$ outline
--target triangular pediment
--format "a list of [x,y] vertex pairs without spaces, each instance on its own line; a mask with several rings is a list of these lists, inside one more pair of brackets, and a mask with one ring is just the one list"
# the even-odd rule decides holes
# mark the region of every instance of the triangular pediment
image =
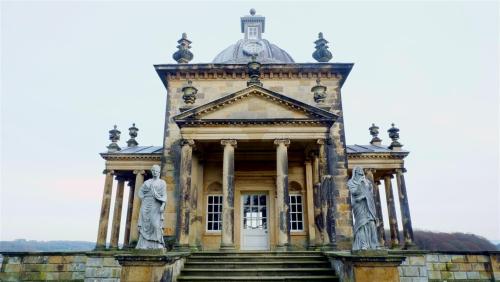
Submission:
[[174,121],[180,126],[186,125],[205,124],[235,124],[250,123],[254,124],[291,122],[296,123],[323,123],[330,124],[334,122],[337,116],[332,113],[310,105],[289,97],[285,95],[274,92],[259,86],[254,85],[237,92],[220,98],[184,112],[174,117]]

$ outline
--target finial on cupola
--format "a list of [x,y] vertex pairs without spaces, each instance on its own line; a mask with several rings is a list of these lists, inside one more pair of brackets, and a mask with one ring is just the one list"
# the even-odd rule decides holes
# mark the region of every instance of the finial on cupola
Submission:
[[330,43],[325,39],[323,38],[323,34],[321,31],[318,35],[318,39],[314,42],[316,46],[315,47],[316,51],[312,53],[312,57],[319,62],[327,62],[331,60],[332,58],[332,53],[327,49],[329,48],[327,44]]
[[370,127],[369,128],[370,135],[372,136],[372,140],[370,142],[371,145],[380,146],[382,141],[378,136],[379,132],[379,127],[372,123],[372,126]]
[[389,137],[390,137],[392,141],[389,147],[389,149],[393,150],[394,151],[400,151],[402,146],[403,146],[398,140],[400,136],[399,135],[399,131],[401,131],[397,128],[396,128],[394,123],[392,123],[392,127],[388,130]]
[[189,49],[191,48],[190,44],[192,43],[191,41],[187,39],[187,35],[186,33],[182,33],[182,38],[177,41],[179,45],[177,46],[178,50],[173,54],[173,59],[179,63],[180,64],[185,64],[190,62],[193,58],[193,54]]
[[121,149],[117,143],[120,139],[120,136],[121,132],[117,129],[117,125],[114,125],[113,129],[109,131],[109,140],[112,142],[107,146],[109,154],[110,153],[120,151]]
[[252,55],[251,60],[251,61],[247,63],[247,71],[250,79],[247,82],[247,86],[255,85],[262,86],[263,86],[262,82],[260,81],[261,67],[261,63],[258,62],[255,55]]
[[255,16],[256,12],[257,11],[253,8],[251,8],[250,11],[249,10],[251,16]]
[[129,128],[129,132],[130,138],[127,142],[128,147],[134,147],[138,146],[138,143],[135,138],[138,136],[138,132],[139,130],[135,125],[135,123],[133,123],[132,127]]

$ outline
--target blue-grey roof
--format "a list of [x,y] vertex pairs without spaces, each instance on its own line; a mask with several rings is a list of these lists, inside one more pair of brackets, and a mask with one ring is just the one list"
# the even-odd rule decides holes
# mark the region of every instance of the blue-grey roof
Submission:
[[[383,146],[371,145],[372,144],[366,145],[360,145],[354,144],[356,145],[348,145],[346,146],[346,150],[348,154],[367,153],[396,153],[387,147]],[[402,151],[397,151],[397,153],[402,153],[407,155],[408,151],[400,150]]]
[[[247,63],[251,60],[251,56],[246,54],[243,50],[244,45],[250,42],[254,42],[256,40],[242,39],[237,42],[237,43],[230,46],[225,49],[217,55],[213,61],[213,63],[230,64],[240,64]],[[287,52],[265,39],[260,39],[262,40],[256,41],[263,47],[261,53],[260,51],[256,57],[256,60],[261,63],[294,63],[294,61],[290,55]]]
[[133,147],[127,147],[113,154],[161,154],[164,147],[160,146],[135,146]]

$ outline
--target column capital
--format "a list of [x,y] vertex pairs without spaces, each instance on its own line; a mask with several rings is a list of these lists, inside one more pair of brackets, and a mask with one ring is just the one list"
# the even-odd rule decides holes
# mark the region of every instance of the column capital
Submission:
[[373,168],[364,168],[364,170],[365,174],[370,173],[375,174],[377,170]]
[[391,172],[387,172],[389,173],[384,174],[384,178],[390,178],[390,179],[394,178],[393,173]]
[[115,171],[110,169],[104,169],[102,173],[105,174],[111,173],[109,174],[113,175],[115,174]]
[[123,181],[124,182],[128,180],[126,176],[121,175],[117,175],[115,178],[115,180],[119,181]]
[[222,146],[231,146],[236,147],[237,145],[237,140],[233,139],[223,139],[220,141]]
[[278,138],[280,139],[275,139],[274,142],[275,145],[280,145],[282,144],[286,146],[287,148],[290,144],[290,139],[286,138]]
[[317,142],[315,142],[319,145],[323,145],[326,144],[326,143],[325,139],[317,139]]
[[375,185],[381,185],[381,181],[379,180],[375,180]]
[[402,174],[407,172],[406,168],[397,168],[399,169],[395,169],[396,174],[397,173],[401,173]]
[[137,175],[138,174],[145,174],[145,170],[134,170],[133,173]]
[[193,139],[181,139],[180,141],[180,145],[183,146],[187,146],[185,145],[192,147],[194,147],[195,143]]

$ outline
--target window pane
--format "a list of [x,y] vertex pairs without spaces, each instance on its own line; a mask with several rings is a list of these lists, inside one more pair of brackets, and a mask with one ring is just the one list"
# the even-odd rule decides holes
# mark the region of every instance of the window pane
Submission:
[[208,205],[208,211],[209,213],[213,211],[213,206],[212,205]]
[[257,206],[258,204],[258,195],[253,195],[252,198],[253,201],[252,202],[253,205]]
[[263,217],[266,217],[267,215],[267,213],[266,206],[264,206],[260,208],[260,211]]
[[292,225],[291,230],[297,230],[297,223],[296,222],[292,222]]
[[208,222],[208,228],[206,229],[210,230],[214,230],[213,227],[213,223],[212,222]]
[[213,203],[213,196],[209,196],[208,199],[208,203],[211,204]]
[[243,200],[244,205],[248,206],[249,204],[250,206],[250,196],[246,195],[244,195]]
[[303,223],[302,222],[298,222],[297,224],[298,226],[298,230],[303,230]]
[[261,195],[260,198],[260,205],[265,206],[266,204],[266,197],[265,195]]

